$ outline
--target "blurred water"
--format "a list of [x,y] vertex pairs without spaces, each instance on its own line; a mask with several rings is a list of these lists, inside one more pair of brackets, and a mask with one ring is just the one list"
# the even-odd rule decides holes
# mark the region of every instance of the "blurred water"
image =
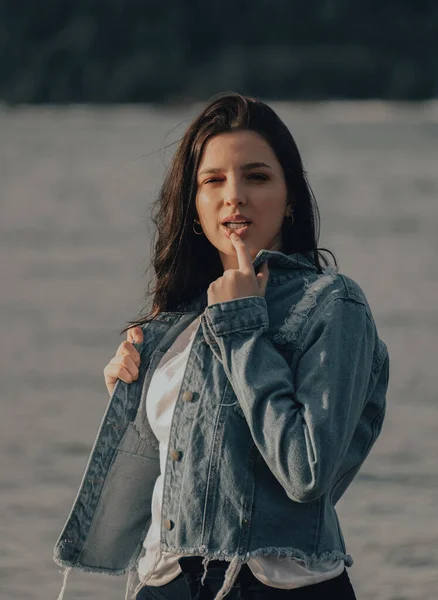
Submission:
[[[177,139],[198,107],[171,111],[150,107],[91,108],[24,108],[0,110],[0,244],[1,258],[0,333],[2,341],[1,382],[0,597],[27,600],[56,598],[62,583],[61,571],[52,561],[52,549],[70,509],[108,399],[102,371],[124,337],[117,335],[127,320],[137,315],[148,280],[143,274],[149,263],[152,230],[149,209],[173,150],[160,148]],[[296,137],[319,204],[322,222],[320,246],[332,249],[338,259],[341,271],[357,280],[367,294],[382,338],[390,348],[391,364],[388,416],[381,436],[360,475],[339,505],[348,549],[356,561],[349,573],[361,600],[422,600],[435,598],[438,587],[438,460],[437,364],[438,222],[438,105],[335,104],[295,105],[273,104]],[[126,578],[75,572],[70,575],[66,598],[122,600]]]

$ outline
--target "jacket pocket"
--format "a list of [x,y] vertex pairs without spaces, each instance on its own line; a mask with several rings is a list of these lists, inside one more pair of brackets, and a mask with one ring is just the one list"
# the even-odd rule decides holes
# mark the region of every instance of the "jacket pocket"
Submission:
[[[140,433],[136,422],[130,422],[127,427],[118,447],[118,451],[121,451],[153,460],[159,460],[159,451],[151,441],[151,437],[147,435],[149,430],[144,429],[144,433]],[[153,442],[156,439],[154,435]],[[151,432],[153,434],[152,429]]]

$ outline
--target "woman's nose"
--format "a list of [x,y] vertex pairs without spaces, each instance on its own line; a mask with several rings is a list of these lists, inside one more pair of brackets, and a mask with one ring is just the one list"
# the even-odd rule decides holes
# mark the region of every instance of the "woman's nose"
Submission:
[[225,191],[225,200],[231,203],[237,203],[244,202],[246,199],[244,186],[240,182],[236,181],[228,181]]

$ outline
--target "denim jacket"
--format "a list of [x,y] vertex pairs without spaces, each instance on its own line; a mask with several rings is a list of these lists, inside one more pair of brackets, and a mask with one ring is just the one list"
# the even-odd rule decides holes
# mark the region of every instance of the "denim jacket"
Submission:
[[160,551],[203,556],[205,569],[212,558],[230,561],[218,599],[228,593],[243,563],[255,556],[273,554],[287,559],[300,558],[308,566],[318,560],[343,559],[348,567],[354,562],[346,549],[335,506],[359,470],[381,430],[385,412],[390,360],[386,344],[380,340],[368,301],[357,283],[331,266],[318,273],[315,264],[302,253],[287,254],[262,249],[253,261],[254,270],[267,259],[270,273],[265,296],[243,297],[207,306],[207,291],[174,312],[165,312],[143,326],[144,341],[136,345],[141,358],[138,380],[128,384],[118,379],[97,434],[76,498],[54,549],[54,562],[65,567],[63,593],[70,568],[121,575],[136,570],[151,519],[152,491],[159,472],[159,444],[147,420],[145,399],[151,376],[167,349],[187,325],[201,314],[173,414],[164,481]]

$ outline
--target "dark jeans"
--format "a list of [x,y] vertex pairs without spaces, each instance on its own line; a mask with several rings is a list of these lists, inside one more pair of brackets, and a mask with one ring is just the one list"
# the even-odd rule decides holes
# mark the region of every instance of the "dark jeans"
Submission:
[[[178,559],[183,572],[165,586],[144,586],[136,596],[136,600],[212,600],[224,583],[224,574],[230,562],[213,560],[208,563],[207,575],[202,586],[201,581],[204,571],[202,564],[202,557],[191,556]],[[356,600],[352,586],[346,570],[338,577],[318,584],[290,590],[276,588],[265,585],[255,578],[248,566],[244,563],[232,588],[226,596],[227,600]]]

